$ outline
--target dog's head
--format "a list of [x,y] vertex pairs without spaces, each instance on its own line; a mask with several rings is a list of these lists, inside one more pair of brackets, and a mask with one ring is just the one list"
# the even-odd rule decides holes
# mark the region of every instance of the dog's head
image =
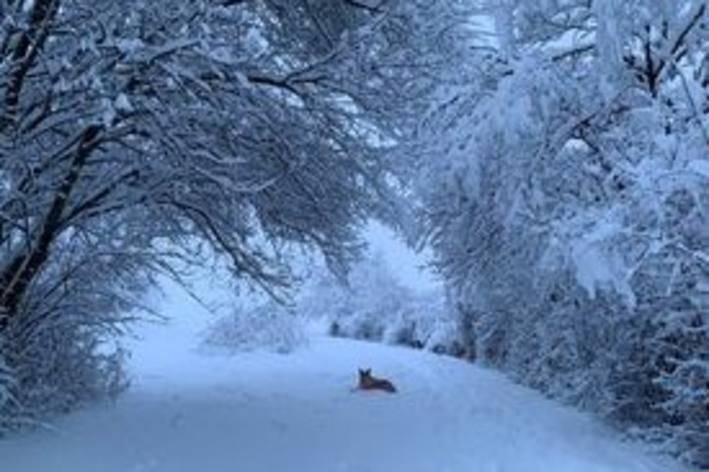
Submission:
[[360,368],[358,369],[360,381],[371,378],[371,368],[365,369]]

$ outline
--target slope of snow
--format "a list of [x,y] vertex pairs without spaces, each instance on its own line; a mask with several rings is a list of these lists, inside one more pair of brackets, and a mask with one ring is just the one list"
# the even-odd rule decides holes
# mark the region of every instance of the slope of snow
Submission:
[[[498,374],[467,363],[422,352],[348,340],[315,337],[308,347],[290,355],[252,353],[234,356],[204,355],[194,349],[193,331],[180,326],[152,328],[150,343],[138,347],[133,361],[135,377],[133,388],[113,404],[99,404],[58,420],[55,430],[44,430],[0,441],[0,469],[4,472],[237,472],[252,471],[363,472],[367,471],[444,472],[670,472],[684,470],[669,462],[649,455],[634,445],[621,443],[614,433],[587,417],[546,400],[534,392],[515,385]],[[391,378],[401,392],[394,395],[351,391],[357,367],[372,366],[374,373]],[[199,323],[190,318],[191,329]]]

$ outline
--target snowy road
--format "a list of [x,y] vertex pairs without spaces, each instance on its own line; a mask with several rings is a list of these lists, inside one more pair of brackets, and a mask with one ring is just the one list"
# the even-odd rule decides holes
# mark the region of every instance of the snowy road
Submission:
[[[415,351],[353,341],[316,338],[309,347],[289,356],[270,354],[252,354],[229,357],[199,355],[186,349],[166,355],[141,367],[133,388],[113,405],[98,405],[60,420],[57,432],[42,431],[0,442],[0,469],[4,472],[142,472],[301,471],[554,472],[666,472],[680,469],[619,442],[611,432],[584,416],[545,400],[533,392],[514,385],[497,374],[456,360]],[[372,366],[374,372],[392,378],[401,392],[396,395],[350,392],[358,366]]]

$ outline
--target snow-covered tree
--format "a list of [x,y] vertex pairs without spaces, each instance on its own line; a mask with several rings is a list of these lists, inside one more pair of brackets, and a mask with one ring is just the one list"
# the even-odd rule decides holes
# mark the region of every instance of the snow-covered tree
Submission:
[[418,149],[420,176],[416,185],[424,239],[436,251],[435,265],[445,280],[481,358],[548,392],[619,420],[625,426],[640,426],[667,439],[669,446],[700,465],[707,463],[706,381],[709,328],[706,287],[709,256],[709,152],[707,3],[703,1],[574,1],[488,1],[488,19],[495,38],[477,46],[470,62],[478,67],[467,86],[449,85],[437,92],[447,100],[433,105],[412,148]]
[[[202,263],[213,254],[227,262],[233,274],[282,299],[292,280],[287,254],[295,246],[319,252],[333,269],[343,271],[360,249],[358,229],[371,214],[392,221],[397,202],[391,189],[393,163],[387,150],[405,137],[436,77],[425,72],[444,56],[448,22],[457,14],[455,4],[446,2],[280,0],[116,1],[56,0],[1,0],[0,13],[0,336],[4,337],[3,356],[15,369],[18,391],[29,394],[40,380],[79,401],[92,374],[98,389],[106,380],[97,343],[111,337],[161,271],[177,277],[185,264]],[[80,383],[63,379],[75,355],[86,356],[86,377]]]

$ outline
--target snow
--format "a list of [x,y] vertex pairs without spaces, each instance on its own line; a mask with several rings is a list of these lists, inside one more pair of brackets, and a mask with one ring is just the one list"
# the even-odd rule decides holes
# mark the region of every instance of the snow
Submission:
[[23,12],[27,13],[31,12],[34,7],[35,4],[35,0],[25,0],[22,4],[22,8]]
[[709,179],[709,160],[694,160],[688,163],[688,170],[692,171],[705,177]]
[[[135,379],[132,389],[113,403],[95,405],[58,420],[55,427],[0,441],[3,472],[88,471],[116,472],[259,471],[363,471],[592,472],[676,472],[684,469],[648,454],[635,444],[621,442],[615,433],[586,416],[545,399],[533,391],[515,385],[497,373],[455,359],[408,349],[355,341],[314,336],[308,346],[287,356],[261,351],[228,356],[199,354],[196,332],[204,320],[198,314],[199,307],[185,299],[173,303],[179,322],[145,329],[145,341],[137,346],[131,363]],[[401,392],[394,395],[352,391],[358,367],[372,367],[374,374],[390,378]]]
[[628,301],[634,304],[634,295],[628,284],[628,275],[629,271],[622,262],[621,256],[614,247],[609,247],[608,240],[615,234],[621,231],[620,218],[616,212],[612,211],[604,215],[600,215],[593,227],[589,227],[578,237],[571,242],[571,254],[576,271],[576,279],[587,291],[592,298],[595,298],[597,286],[611,286],[624,295]]
[[127,113],[133,112],[134,109],[127,95],[121,92],[117,97],[114,104],[116,110]]

